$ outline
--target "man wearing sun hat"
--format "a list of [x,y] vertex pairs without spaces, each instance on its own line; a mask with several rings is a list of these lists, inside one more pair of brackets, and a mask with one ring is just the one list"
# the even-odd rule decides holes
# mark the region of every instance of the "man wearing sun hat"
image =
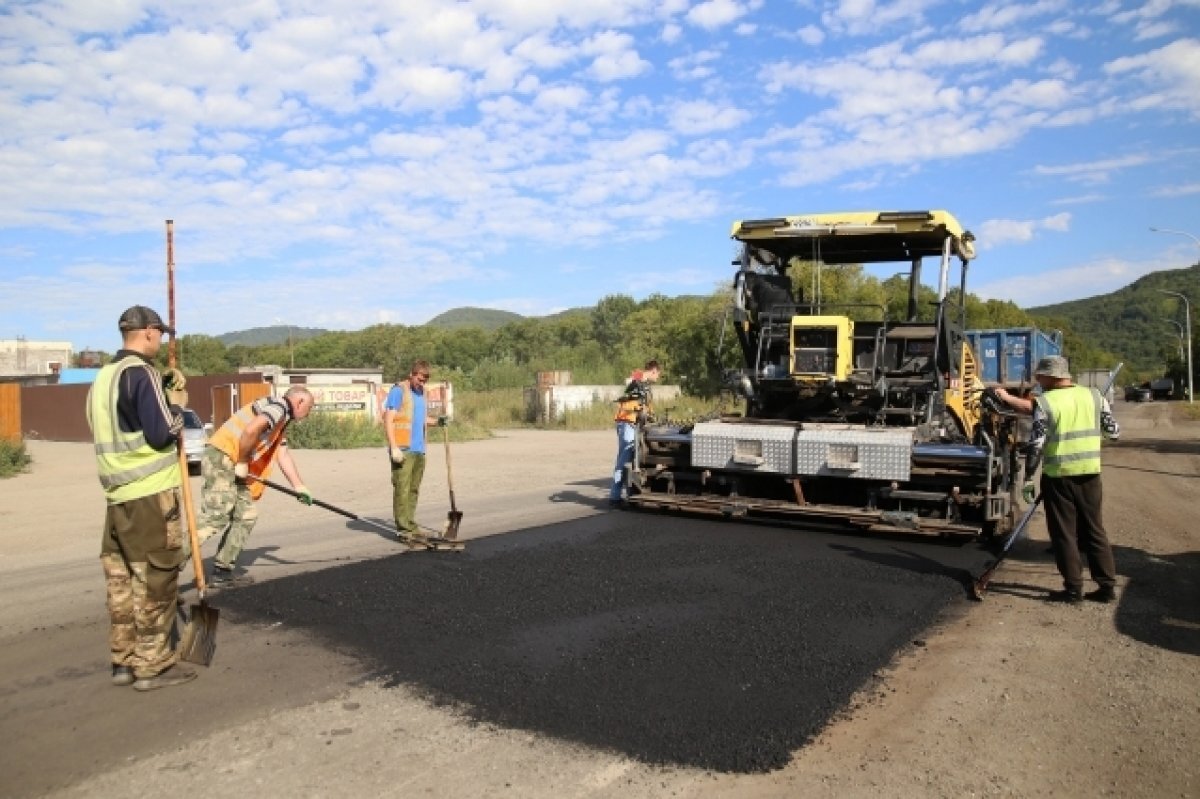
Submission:
[[[1116,575],[1113,553],[1102,522],[1101,437],[1117,440],[1120,430],[1107,401],[1097,389],[1073,385],[1067,359],[1059,355],[1042,358],[1035,367],[1035,378],[1042,392],[1033,399],[1017,398],[998,387],[996,394],[1013,409],[1032,414],[1033,427],[1027,452],[1025,498],[1031,502],[1033,495],[1032,476],[1041,460],[1042,472],[1040,487],[1056,564],[1064,581],[1064,590],[1050,592],[1049,600],[1076,604],[1084,599],[1101,602],[1114,602]],[[1080,553],[1086,555],[1091,577],[1100,587],[1084,595]]]

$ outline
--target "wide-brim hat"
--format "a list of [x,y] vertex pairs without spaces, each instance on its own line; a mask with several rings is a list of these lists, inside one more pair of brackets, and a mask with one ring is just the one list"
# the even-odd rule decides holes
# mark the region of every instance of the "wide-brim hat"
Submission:
[[1045,376],[1058,379],[1071,379],[1067,358],[1060,356],[1048,356],[1039,360],[1034,371],[1035,376]]

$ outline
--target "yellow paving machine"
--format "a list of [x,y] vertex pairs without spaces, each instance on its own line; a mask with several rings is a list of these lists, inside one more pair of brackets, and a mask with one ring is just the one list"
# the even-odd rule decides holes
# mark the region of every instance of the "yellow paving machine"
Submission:
[[[980,382],[977,362],[963,333],[967,267],[975,255],[974,237],[946,210],[922,211],[829,213],[737,221],[731,235],[738,244],[731,316],[741,353],[741,366],[726,373],[726,381],[744,403],[744,412],[686,424],[649,422],[640,428],[638,455],[627,476],[632,507],[680,511],[812,525],[847,525],[866,531],[986,536],[1011,530],[1020,479],[1015,420]],[[846,307],[822,303],[821,276],[839,265],[895,264],[908,266],[907,318],[890,320],[885,308]],[[919,308],[924,260],[938,263],[936,303],[929,309]],[[958,270],[958,291],[949,289],[952,270]],[[803,269],[805,281],[793,279]]]

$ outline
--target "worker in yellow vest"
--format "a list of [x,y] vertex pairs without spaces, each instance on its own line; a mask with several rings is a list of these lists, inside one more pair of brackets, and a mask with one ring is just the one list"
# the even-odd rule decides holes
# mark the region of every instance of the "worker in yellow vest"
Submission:
[[443,426],[447,424],[447,416],[429,417],[425,394],[425,385],[430,376],[430,363],[419,359],[412,364],[408,377],[394,385],[385,401],[384,426],[387,439],[393,491],[393,513],[399,541],[414,549],[428,549],[427,538],[420,533],[415,518],[420,486],[425,469],[426,449],[426,429],[431,426]]
[[132,306],[121,315],[118,325],[124,343],[111,362],[100,370],[88,393],[86,408],[101,484],[107,501],[100,556],[106,580],[112,684],[146,691],[181,684],[196,678],[196,671],[178,663],[179,653],[171,644],[177,609],[178,572],[185,557],[180,490],[182,477],[177,447],[184,421],[178,409],[167,406],[163,376],[152,366],[165,334],[175,335],[156,312],[145,306]]
[[[1041,359],[1034,370],[1041,393],[1031,399],[1012,396],[1001,388],[995,391],[1004,402],[1022,412],[1032,414],[1032,430],[1027,454],[1024,498],[1031,503],[1035,492],[1032,477],[1041,461],[1040,494],[1044,503],[1048,528],[1057,566],[1064,581],[1064,589],[1049,592],[1048,600],[1075,604],[1085,599],[1100,602],[1116,601],[1116,573],[1113,553],[1102,521],[1101,438],[1118,439],[1120,430],[1108,403],[1097,389],[1073,385],[1067,359],[1059,355]],[[1080,553],[1086,556],[1091,576],[1099,588],[1084,594]]]
[[264,491],[264,484],[248,477],[268,478],[276,463],[297,493],[302,503],[312,505],[312,495],[304,485],[296,465],[287,447],[286,430],[291,421],[307,418],[314,404],[313,395],[305,387],[293,386],[281,397],[264,397],[239,409],[210,438],[201,462],[203,481],[203,500],[198,526],[198,537],[201,542],[219,534],[221,539],[213,564],[211,583],[218,586],[251,581],[247,575],[235,575],[236,561],[243,550],[258,518],[256,503]]

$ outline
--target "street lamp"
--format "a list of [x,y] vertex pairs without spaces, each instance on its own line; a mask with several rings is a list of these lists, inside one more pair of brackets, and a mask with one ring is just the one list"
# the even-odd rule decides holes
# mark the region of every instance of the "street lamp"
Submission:
[[1183,293],[1160,289],[1157,289],[1158,292],[1178,297],[1185,303],[1185,333],[1187,340],[1187,386],[1188,400],[1189,404],[1193,402],[1192,353],[1192,338],[1190,322],[1190,303],[1187,297]]
[[[1189,404],[1193,402],[1193,377],[1192,354],[1192,337],[1190,323],[1190,303],[1187,297],[1182,293],[1159,289],[1159,292],[1179,297],[1185,303],[1185,315],[1187,346],[1187,370],[1188,400]],[[1188,232],[1170,229],[1151,227],[1152,232],[1166,233],[1180,235],[1191,238],[1200,249],[1200,238]]]

